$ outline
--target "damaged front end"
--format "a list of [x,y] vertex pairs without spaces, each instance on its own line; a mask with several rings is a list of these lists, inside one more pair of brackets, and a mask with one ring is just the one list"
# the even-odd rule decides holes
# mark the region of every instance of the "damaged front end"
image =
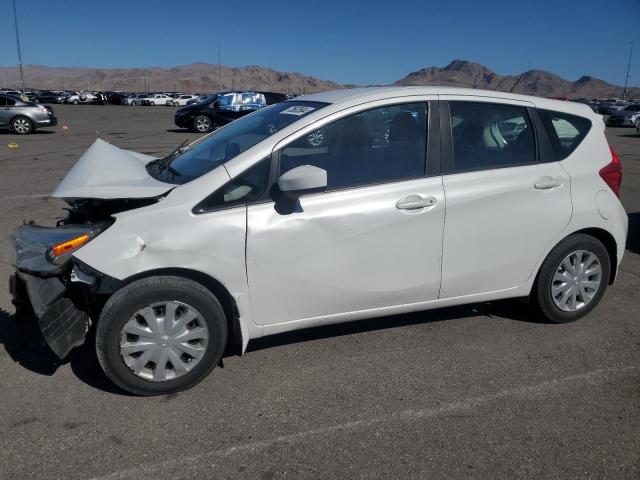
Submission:
[[73,257],[73,253],[111,226],[115,221],[112,214],[157,202],[155,198],[149,199],[99,200],[94,199],[71,202],[68,216],[55,227],[44,227],[26,223],[15,230],[12,237],[16,253],[16,273],[10,277],[10,288],[16,310],[33,311],[36,317],[45,342],[60,359],[65,358],[74,347],[82,345],[91,325],[91,317],[96,318],[107,296],[119,287],[119,282],[100,273]]

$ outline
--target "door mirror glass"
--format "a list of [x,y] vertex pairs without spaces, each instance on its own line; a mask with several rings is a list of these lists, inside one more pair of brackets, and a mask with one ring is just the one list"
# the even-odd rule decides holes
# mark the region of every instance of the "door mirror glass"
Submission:
[[298,195],[305,193],[324,191],[327,186],[327,171],[321,168],[309,165],[303,165],[292,169],[281,175],[278,180],[278,186],[281,191],[291,194]]

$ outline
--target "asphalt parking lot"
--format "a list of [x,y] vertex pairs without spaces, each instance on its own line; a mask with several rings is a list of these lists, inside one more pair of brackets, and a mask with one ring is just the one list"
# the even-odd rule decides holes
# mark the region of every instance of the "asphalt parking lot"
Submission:
[[505,303],[477,305],[384,318],[291,333],[251,342],[245,357],[230,357],[203,382],[190,391],[165,397],[135,398],[114,389],[104,377],[88,349],[78,349],[65,364],[57,365],[45,349],[15,329],[8,289],[13,250],[8,238],[13,228],[27,218],[50,225],[62,214],[62,202],[46,198],[83,151],[98,137],[124,148],[161,155],[196,134],[173,129],[173,107],[63,106],[54,106],[60,125],[24,138],[0,131],[0,434],[0,478],[192,479],[197,478],[319,478],[640,478],[640,138],[633,129],[607,129],[607,136],[621,158],[624,170],[622,200],[630,216],[630,237],[617,281],[594,312],[578,323],[559,325],[540,323],[526,314],[526,306]]

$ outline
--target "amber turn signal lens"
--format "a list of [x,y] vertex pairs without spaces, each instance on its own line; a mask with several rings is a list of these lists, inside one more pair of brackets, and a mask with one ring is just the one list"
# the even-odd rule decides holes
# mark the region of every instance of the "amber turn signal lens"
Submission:
[[54,257],[58,257],[64,254],[74,250],[80,247],[86,243],[89,239],[89,234],[84,234],[73,239],[51,246],[51,252]]

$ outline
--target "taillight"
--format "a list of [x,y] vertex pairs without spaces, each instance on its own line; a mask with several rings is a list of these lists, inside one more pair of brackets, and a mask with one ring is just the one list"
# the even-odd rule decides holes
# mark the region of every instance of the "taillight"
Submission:
[[620,189],[622,178],[622,168],[620,160],[613,147],[609,145],[612,157],[612,161],[600,170],[599,174],[604,181],[617,196],[620,197]]

